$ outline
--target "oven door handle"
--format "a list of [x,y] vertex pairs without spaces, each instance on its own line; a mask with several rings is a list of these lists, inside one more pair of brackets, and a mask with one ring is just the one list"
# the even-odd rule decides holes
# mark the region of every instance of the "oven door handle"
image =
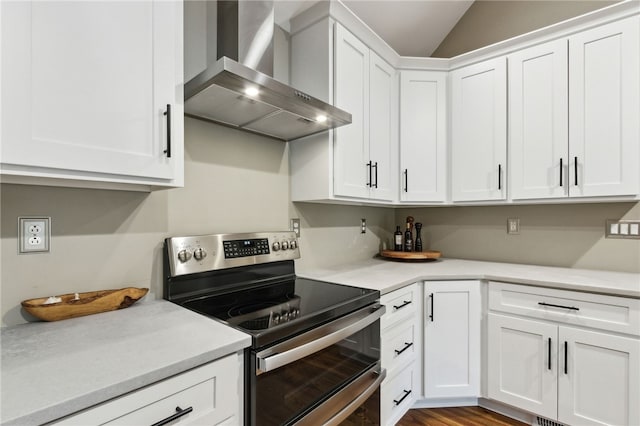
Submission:
[[[293,426],[314,426],[320,424],[324,426],[335,426],[340,424],[346,419],[372,395],[374,394],[379,387],[386,376],[386,370],[381,368],[380,363],[378,363],[372,369],[362,375],[326,401],[299,420]],[[352,399],[354,395],[358,395],[356,398]]]
[[260,352],[256,353],[256,375],[262,374],[296,361],[337,343],[377,321],[385,312],[385,306],[378,304],[361,309],[332,322],[311,330],[301,335]]

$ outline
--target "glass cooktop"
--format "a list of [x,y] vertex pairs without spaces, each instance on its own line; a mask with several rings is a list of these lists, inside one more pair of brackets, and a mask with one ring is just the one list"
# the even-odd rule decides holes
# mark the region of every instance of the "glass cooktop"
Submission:
[[223,321],[232,326],[253,336],[253,347],[262,347],[300,333],[379,300],[378,291],[301,278],[296,278],[277,283],[271,283],[267,285],[210,296],[203,297],[183,302],[184,306],[197,312]]

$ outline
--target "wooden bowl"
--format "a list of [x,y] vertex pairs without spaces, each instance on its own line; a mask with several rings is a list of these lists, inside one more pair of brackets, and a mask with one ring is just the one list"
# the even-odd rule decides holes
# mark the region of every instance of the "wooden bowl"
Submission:
[[76,300],[76,294],[67,294],[56,296],[62,299],[60,302],[44,304],[48,298],[43,298],[31,299],[21,302],[22,307],[30,314],[44,321],[55,321],[99,313],[120,309],[127,308],[146,295],[149,289],[147,288],[139,288],[130,287],[126,288],[79,293]]

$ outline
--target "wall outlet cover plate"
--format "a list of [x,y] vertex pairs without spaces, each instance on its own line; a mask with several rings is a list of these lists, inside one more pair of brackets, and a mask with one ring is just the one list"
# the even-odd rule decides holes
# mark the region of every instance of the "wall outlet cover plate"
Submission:
[[51,217],[39,217],[31,216],[29,217],[19,217],[18,220],[18,250],[19,254],[50,252],[50,229]]

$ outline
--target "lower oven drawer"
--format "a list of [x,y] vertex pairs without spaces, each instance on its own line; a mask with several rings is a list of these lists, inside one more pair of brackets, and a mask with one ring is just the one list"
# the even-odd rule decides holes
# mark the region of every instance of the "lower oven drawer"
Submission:
[[386,379],[381,386],[381,425],[394,425],[411,407],[418,396],[419,391],[418,388],[417,371],[413,363],[407,366],[394,376]]

